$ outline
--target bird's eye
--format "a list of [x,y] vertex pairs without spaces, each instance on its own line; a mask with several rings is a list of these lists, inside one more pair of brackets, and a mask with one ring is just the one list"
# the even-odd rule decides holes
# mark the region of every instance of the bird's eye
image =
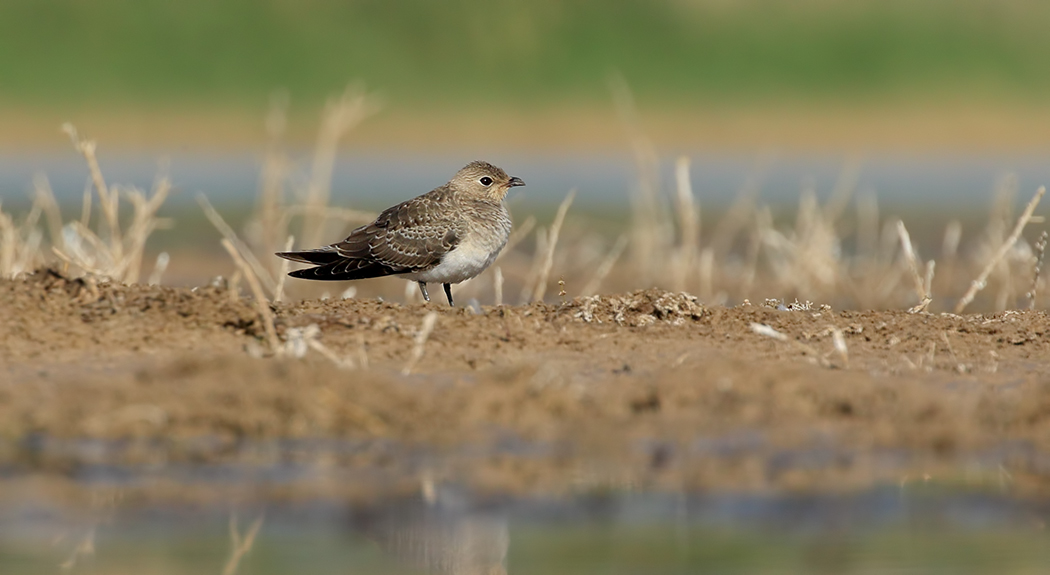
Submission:
[[484,186],[488,186],[492,184],[493,181],[491,177],[485,176],[481,178],[480,178],[479,182]]

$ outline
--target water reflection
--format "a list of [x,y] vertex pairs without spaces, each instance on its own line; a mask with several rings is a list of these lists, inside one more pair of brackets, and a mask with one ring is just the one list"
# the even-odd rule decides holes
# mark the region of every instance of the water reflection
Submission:
[[[853,494],[811,494],[653,493],[570,487],[560,495],[528,496],[477,494],[456,486],[436,489],[435,496],[379,494],[373,500],[271,500],[237,504],[227,499],[171,502],[166,491],[127,497],[97,498],[92,509],[79,508],[69,499],[0,498],[0,573],[26,575],[67,573],[120,573],[180,575],[223,572],[238,538],[242,544],[256,517],[265,517],[250,548],[240,558],[237,573],[268,575],[290,573],[376,575],[420,574],[495,575],[745,573],[969,573],[974,574],[1039,573],[1050,563],[1050,544],[1045,528],[1050,502],[923,484],[909,487],[891,486]],[[240,517],[239,537],[231,537],[231,514]]]
[[382,550],[402,563],[417,568],[426,573],[438,575],[506,575],[506,559],[510,541],[509,522],[504,513],[494,511],[482,512],[465,511],[437,505],[424,505],[413,508],[402,507],[396,512],[387,511],[380,515],[364,514],[356,527],[370,539],[376,542]]

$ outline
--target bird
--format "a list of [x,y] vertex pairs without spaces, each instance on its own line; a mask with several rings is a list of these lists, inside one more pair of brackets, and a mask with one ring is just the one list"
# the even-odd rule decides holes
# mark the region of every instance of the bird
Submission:
[[442,283],[449,305],[455,307],[450,285],[473,278],[490,266],[508,241],[512,225],[510,215],[503,202],[511,188],[526,185],[521,178],[508,176],[504,170],[485,161],[474,161],[459,170],[447,183],[424,194],[386,209],[372,222],[355,229],[343,241],[315,249],[275,253],[281,258],[316,266],[290,272],[289,276],[302,279],[329,281],[356,280],[394,275],[417,282],[425,301],[430,302],[427,283]]

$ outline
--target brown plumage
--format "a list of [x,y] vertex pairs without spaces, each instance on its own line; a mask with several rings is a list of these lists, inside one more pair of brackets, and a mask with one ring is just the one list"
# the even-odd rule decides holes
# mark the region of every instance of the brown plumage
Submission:
[[290,276],[303,279],[331,281],[364,279],[392,275],[398,275],[418,282],[425,299],[429,301],[426,282],[443,283],[449,304],[453,305],[450,285],[474,277],[489,265],[506,243],[512,223],[503,201],[510,187],[525,185],[521,179],[509,176],[501,169],[485,162],[475,161],[461,169],[448,183],[429,192],[383,211],[375,221],[356,229],[343,241],[313,250],[277,253],[279,257],[317,266],[291,272]]

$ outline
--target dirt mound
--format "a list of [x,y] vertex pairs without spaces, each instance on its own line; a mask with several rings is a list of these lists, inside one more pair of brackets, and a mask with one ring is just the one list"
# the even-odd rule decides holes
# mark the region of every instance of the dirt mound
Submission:
[[676,294],[654,289],[644,291],[640,290],[621,296],[595,296],[575,299],[558,310],[560,314],[567,314],[574,318],[585,322],[612,323],[623,326],[642,327],[659,322],[668,322],[674,325],[680,325],[686,322],[700,320],[705,309],[696,297],[683,293]]
[[[576,463],[602,461],[646,481],[714,487],[841,487],[929,474],[1001,479],[1000,468],[1026,489],[1050,487],[1050,386],[1044,376],[1050,366],[1050,321],[1042,311],[966,316],[769,308],[764,306],[706,307],[692,296],[653,290],[524,306],[453,308],[435,304],[406,306],[372,300],[314,300],[272,305],[279,339],[302,338],[302,357],[269,355],[253,303],[218,285],[191,289],[98,283],[44,271],[22,280],[0,281],[0,371],[0,463],[62,473],[83,462],[83,453],[46,447],[89,439],[118,442],[101,460],[120,464],[237,460],[247,443],[275,440],[385,441],[474,456],[457,472],[475,483],[522,490],[546,478],[567,479],[580,471]],[[386,465],[405,456],[387,452],[344,456],[344,465]],[[420,336],[426,313],[439,314],[429,337]]]
[[7,320],[0,325],[0,350],[8,362],[43,356],[50,360],[78,360],[103,354],[121,356],[133,353],[146,353],[201,349],[219,343],[232,343],[229,336],[239,333],[252,334],[262,331],[250,302],[231,296],[220,287],[210,286],[190,290],[141,285],[127,286],[85,279],[71,279],[54,270],[42,270],[22,280],[0,282],[0,311]]

